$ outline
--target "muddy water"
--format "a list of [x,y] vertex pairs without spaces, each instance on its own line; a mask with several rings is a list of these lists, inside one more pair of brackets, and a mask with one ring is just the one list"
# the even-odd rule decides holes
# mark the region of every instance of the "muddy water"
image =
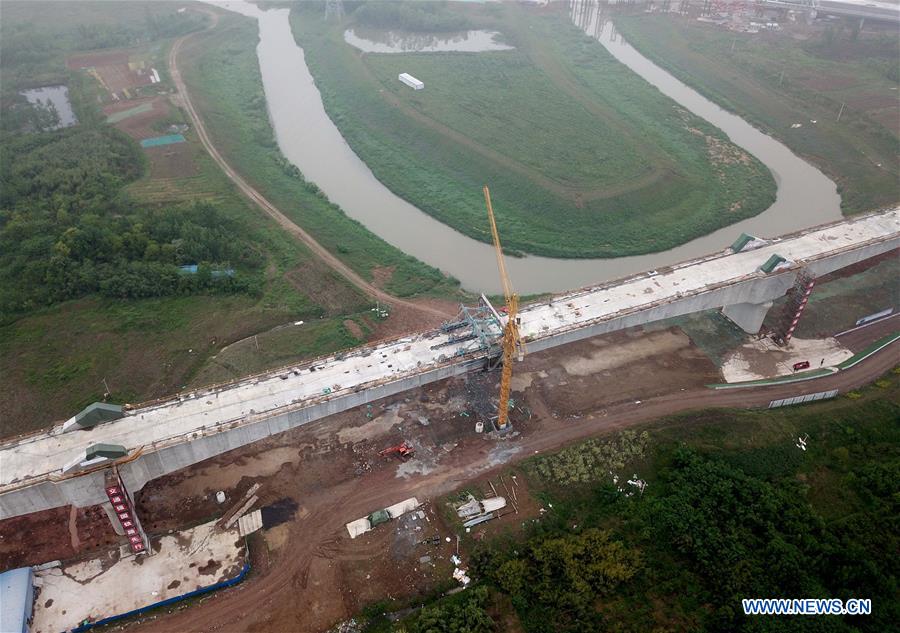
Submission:
[[[281,152],[311,181],[317,184],[335,204],[387,242],[459,279],[467,290],[499,293],[500,286],[492,247],[456,232],[392,193],[376,179],[364,162],[353,152],[325,112],[321,98],[306,65],[303,52],[293,39],[286,9],[264,11],[245,1],[215,2],[214,4],[258,20],[261,40],[257,50],[270,117]],[[722,250],[743,231],[762,236],[773,236],[840,218],[839,202],[834,183],[772,139],[759,132],[740,119],[725,112],[642,57],[607,30],[600,30],[600,13],[588,26],[617,58],[699,116],[710,120],[771,169],[779,186],[778,201],[764,213],[667,251],[649,255],[607,259],[580,260],[537,257],[507,258],[507,269],[519,294],[567,290],[663,266]]]
[[514,48],[497,41],[498,33],[484,30],[472,30],[440,35],[404,33],[389,30],[356,28],[345,31],[344,38],[347,43],[364,52],[379,53],[434,52],[477,52],[507,50]]

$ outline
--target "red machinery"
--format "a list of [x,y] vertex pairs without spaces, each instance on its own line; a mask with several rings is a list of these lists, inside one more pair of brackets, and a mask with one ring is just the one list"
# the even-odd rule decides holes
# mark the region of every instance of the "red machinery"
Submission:
[[405,460],[409,458],[413,455],[414,451],[413,447],[404,440],[401,444],[389,447],[379,452],[380,456],[384,457],[395,454],[401,459]]

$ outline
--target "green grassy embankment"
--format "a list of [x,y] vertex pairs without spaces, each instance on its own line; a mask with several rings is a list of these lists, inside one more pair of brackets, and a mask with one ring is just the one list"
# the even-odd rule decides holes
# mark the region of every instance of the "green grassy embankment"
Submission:
[[[466,14],[476,26],[500,31],[515,50],[473,53],[364,54],[343,41],[343,31],[355,24],[352,12],[343,22],[323,23],[320,7],[301,5],[292,8],[291,22],[330,116],[354,150],[392,191],[444,222],[477,240],[490,241],[480,185],[490,184],[507,249],[559,257],[618,256],[663,250],[764,210],[774,198],[775,183],[761,163],[728,142],[722,133],[680,108],[618,62],[599,44],[572,25],[561,10],[538,12],[510,4],[496,6],[453,8]],[[413,91],[396,80],[399,72],[409,72],[425,81],[425,90]]]
[[330,202],[314,184],[306,182],[297,169],[283,158],[277,146],[268,117],[256,52],[258,37],[255,22],[227,14],[221,17],[217,28],[212,32],[196,36],[186,46],[180,59],[185,80],[214,144],[241,175],[284,213],[367,280],[372,280],[374,269],[393,270],[383,289],[398,296],[408,297],[420,295],[455,296],[458,292],[457,282],[382,241]]
[[[870,33],[853,40],[849,34],[819,34],[801,43],[785,34],[736,34],[710,26],[666,16],[624,16],[616,18],[616,25],[628,41],[656,63],[721,106],[732,111],[778,139],[801,156],[815,164],[838,184],[845,213],[851,214],[894,203],[900,199],[900,139],[897,57],[900,47],[896,37],[874,38]],[[847,105],[837,122],[842,103]],[[801,128],[790,127],[800,122]]]

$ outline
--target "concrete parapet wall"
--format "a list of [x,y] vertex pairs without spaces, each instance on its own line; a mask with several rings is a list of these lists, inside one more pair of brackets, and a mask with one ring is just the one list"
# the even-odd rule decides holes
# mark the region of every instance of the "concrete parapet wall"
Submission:
[[[435,369],[353,393],[344,394],[311,406],[274,415],[221,430],[215,429],[186,441],[158,448],[146,447],[140,457],[119,467],[119,471],[130,493],[134,494],[154,479],[210,458],[271,436],[385,397],[440,380],[484,368],[485,358],[477,358],[443,366]],[[0,519],[21,515],[71,504],[81,508],[106,502],[103,471],[55,481],[48,481],[0,495]]]

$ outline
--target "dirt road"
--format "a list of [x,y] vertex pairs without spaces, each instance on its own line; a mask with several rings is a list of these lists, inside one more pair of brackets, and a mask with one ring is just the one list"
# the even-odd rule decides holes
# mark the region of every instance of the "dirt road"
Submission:
[[457,488],[465,482],[539,452],[552,450],[577,440],[680,412],[713,407],[759,407],[774,399],[831,389],[849,390],[871,382],[898,364],[898,344],[893,344],[852,369],[816,380],[798,384],[718,391],[703,388],[663,395],[638,404],[627,402],[575,419],[543,420],[540,431],[511,440],[504,445],[519,451],[505,463],[497,465],[491,454],[492,442],[479,449],[454,452],[452,460],[426,475],[397,480],[394,469],[381,469],[331,485],[322,484],[302,498],[303,515],[291,522],[286,543],[275,559],[261,565],[257,575],[236,588],[221,592],[200,604],[138,625],[141,630],[161,632],[238,631],[265,631],[286,632],[319,631],[348,615],[340,588],[340,576],[331,554],[346,521],[409,496],[425,499],[434,498]]
[[[369,297],[396,307],[400,306],[419,312],[447,318],[447,313],[434,307],[398,298],[378,288],[363,278],[320,244],[308,233],[291,220],[245,180],[225,159],[213,144],[198,113],[195,108],[177,65],[177,58],[182,46],[187,39],[199,34],[193,33],[182,37],[175,41],[170,51],[168,59],[169,72],[181,100],[182,106],[187,113],[202,144],[206,150],[225,174],[249,200],[260,208],[290,234],[310,249],[314,255]],[[214,29],[218,22],[218,15],[211,11],[203,11],[212,18],[212,23],[206,30]]]

